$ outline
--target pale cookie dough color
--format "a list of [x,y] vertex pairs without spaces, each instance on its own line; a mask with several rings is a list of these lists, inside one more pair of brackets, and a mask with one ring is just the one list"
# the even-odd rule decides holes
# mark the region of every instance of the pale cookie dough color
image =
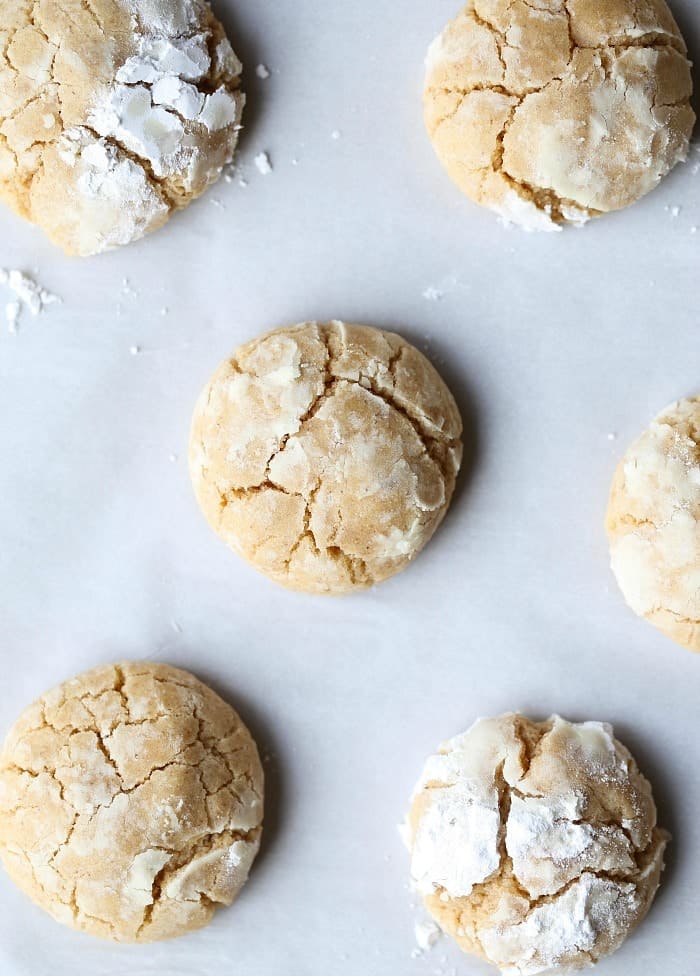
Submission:
[[192,675],[166,665],[145,663],[99,667],[57,687],[28,708],[10,732],[0,756],[0,856],[9,875],[26,894],[56,920],[81,931],[118,942],[147,942],[175,937],[208,924],[218,906],[231,904],[245,883],[260,842],[263,807],[263,773],[254,741],[234,710]]
[[241,348],[219,368],[203,392],[195,411],[190,442],[190,469],[197,498],[209,523],[227,544],[270,578],[290,588],[316,593],[341,594],[373,585],[402,570],[430,539],[448,509],[462,457],[462,422],[452,395],[427,359],[399,336],[362,326],[334,322],[325,324],[309,323],[272,332]]
[[414,884],[433,917],[464,951],[483,958],[509,976],[570,972],[588,966],[616,950],[646,915],[659,884],[667,835],[656,827],[656,810],[650,787],[629,752],[614,737],[611,726],[595,722],[572,724],[557,716],[538,724],[515,713],[476,722],[468,732],[448,742],[428,760],[414,794],[406,828]]
[[629,606],[678,643],[700,653],[700,397],[678,401],[660,414],[628,451],[617,469],[613,482],[607,516],[607,526],[613,571]]
[[71,255],[90,255],[130,243],[164,224],[173,212],[184,207],[217,179],[235,150],[244,99],[239,90],[241,66],[207,0],[53,0],[49,2],[1,0],[0,19],[0,197],[19,214],[42,227],[51,240]]
[[426,124],[437,155],[456,184],[470,199],[499,213],[505,221],[533,230],[557,230],[566,224],[582,224],[591,217],[624,208],[652,190],[670,169],[686,157],[695,117],[690,105],[692,81],[685,43],[664,0],[478,0],[471,0],[429,48],[424,103]]

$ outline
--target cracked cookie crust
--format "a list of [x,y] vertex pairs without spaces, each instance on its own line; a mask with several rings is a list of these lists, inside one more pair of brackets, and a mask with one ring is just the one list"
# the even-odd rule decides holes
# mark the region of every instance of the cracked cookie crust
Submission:
[[234,710],[192,675],[163,664],[129,663],[96,668],[55,688],[29,707],[10,731],[0,757],[0,857],[9,875],[30,898],[58,921],[89,934],[121,942],[147,942],[175,937],[208,924],[218,906],[231,904],[246,881],[260,844],[263,810],[263,772],[254,741]]
[[628,206],[647,193],[687,154],[695,117],[690,104],[692,81],[686,45],[664,0],[472,0],[429,48],[424,97],[425,122],[436,153],[454,182],[474,201],[497,212],[505,221],[532,230],[559,230],[565,224],[581,225],[593,217]]
[[661,413],[628,451],[618,467],[613,481],[606,521],[613,571],[629,606],[672,639],[692,651],[700,652],[700,396],[676,402]]
[[244,98],[239,89],[241,66],[207,0],[4,0],[0,6],[0,198],[23,217],[40,226],[53,242],[70,254],[87,256],[125,245],[162,226],[174,212],[186,206],[220,176],[223,166],[231,160],[237,141]]
[[467,732],[450,741],[428,760],[413,796],[406,829],[413,881],[432,916],[463,950],[483,958],[511,976],[567,972],[590,965],[616,950],[645,916],[658,888],[668,836],[656,826],[656,810],[650,787],[629,752],[614,737],[611,726],[595,722],[572,724],[557,716],[537,724],[518,714],[479,721]]
[[340,594],[373,585],[401,571],[430,539],[448,509],[462,457],[462,422],[453,397],[434,368],[422,354],[397,335],[338,322],[308,323],[271,332],[243,347],[221,365],[202,394],[195,410],[190,443],[190,468],[195,492],[206,518],[223,540],[264,574],[289,588],[317,593]]

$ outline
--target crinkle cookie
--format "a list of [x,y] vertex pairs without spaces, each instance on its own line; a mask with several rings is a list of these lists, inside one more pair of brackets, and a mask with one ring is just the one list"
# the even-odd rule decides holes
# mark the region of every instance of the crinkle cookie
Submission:
[[27,709],[10,732],[0,756],[0,857],[9,875],[30,898],[58,921],[93,935],[122,942],[146,942],[178,936],[208,924],[218,906],[231,904],[244,884],[259,847],[263,812],[263,772],[254,741],[234,710],[192,675],[163,664],[130,664],[99,667],[56,687]]
[[52,241],[73,255],[90,255],[130,243],[164,224],[174,211],[184,207],[218,178],[224,165],[231,160],[237,140],[244,99],[239,90],[241,66],[207,0],[14,0],[1,0],[0,19],[0,197],[19,214],[42,227]]
[[423,355],[397,335],[362,326],[333,322],[325,324],[307,323],[269,333],[244,346],[220,366],[204,390],[195,411],[190,442],[190,469],[196,494],[206,518],[223,540],[268,577],[290,588],[317,593],[340,594],[375,584],[404,569],[435,532],[450,504],[462,455],[462,423],[455,401],[439,375]]
[[700,653],[700,397],[678,401],[662,412],[630,448],[617,469],[613,482],[606,521],[613,571],[629,606],[681,645]]
[[667,835],[656,827],[656,810],[650,788],[629,752],[614,738],[611,726],[595,722],[572,724],[557,716],[537,724],[516,713],[476,722],[469,731],[445,744],[427,763],[415,790],[406,831],[413,880],[432,916],[464,951],[481,957],[511,976],[569,972],[589,965],[616,950],[647,913],[659,884]]
[[563,224],[582,224],[591,217],[626,207],[654,188],[665,174],[686,156],[695,117],[690,105],[692,81],[685,43],[664,0],[470,0],[459,16],[450,23],[429,49],[424,103],[426,124],[437,155],[456,184],[472,200],[497,212],[507,221],[532,230],[559,230]]

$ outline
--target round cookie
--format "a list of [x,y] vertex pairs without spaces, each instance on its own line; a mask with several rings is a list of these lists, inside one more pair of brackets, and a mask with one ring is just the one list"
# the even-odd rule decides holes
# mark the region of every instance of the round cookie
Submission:
[[425,122],[436,152],[454,182],[470,199],[499,213],[508,222],[533,230],[559,230],[563,224],[581,224],[594,216],[624,208],[652,190],[670,169],[686,157],[695,117],[690,105],[692,81],[685,42],[664,0],[537,0],[471,0],[429,48],[424,98]]
[[203,391],[195,411],[190,442],[190,468],[195,492],[206,518],[223,540],[268,577],[290,588],[316,593],[340,594],[373,585],[402,570],[430,539],[447,511],[462,457],[462,422],[452,395],[428,360],[401,337],[364,326],[335,323],[308,323],[271,332],[242,347],[221,365]]
[[700,653],[700,397],[677,401],[660,414],[628,451],[618,467],[613,481],[606,521],[613,571],[629,606],[678,643]]
[[192,675],[164,664],[126,664],[98,667],[55,688],[29,707],[11,730],[0,755],[0,857],[10,876],[29,897],[58,921],[89,934],[122,942],[145,942],[175,937],[208,924],[218,906],[232,904],[246,880],[260,843],[263,808],[263,773],[255,744],[235,711]]
[[511,976],[569,972],[586,966],[615,951],[647,913],[659,884],[667,835],[656,827],[656,811],[650,788],[628,751],[615,739],[610,726],[594,722],[572,724],[557,716],[537,724],[516,713],[476,722],[469,731],[445,744],[427,763],[413,797],[406,830],[413,880],[431,915],[464,951],[481,957]]
[[2,0],[0,16],[0,198],[22,216],[42,227],[52,241],[72,255],[90,255],[127,244],[164,224],[173,212],[186,206],[216,180],[235,151],[244,99],[239,89],[241,66],[207,0],[59,0],[49,3]]

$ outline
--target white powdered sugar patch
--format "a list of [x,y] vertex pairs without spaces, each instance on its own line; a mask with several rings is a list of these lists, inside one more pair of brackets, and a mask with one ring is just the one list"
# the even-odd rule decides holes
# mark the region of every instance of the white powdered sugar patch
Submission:
[[17,332],[22,314],[24,310],[36,318],[47,306],[61,301],[58,297],[44,288],[30,276],[16,269],[8,269],[0,268],[0,285],[6,286],[13,292],[15,299],[5,305],[5,314],[8,330],[13,334]]

